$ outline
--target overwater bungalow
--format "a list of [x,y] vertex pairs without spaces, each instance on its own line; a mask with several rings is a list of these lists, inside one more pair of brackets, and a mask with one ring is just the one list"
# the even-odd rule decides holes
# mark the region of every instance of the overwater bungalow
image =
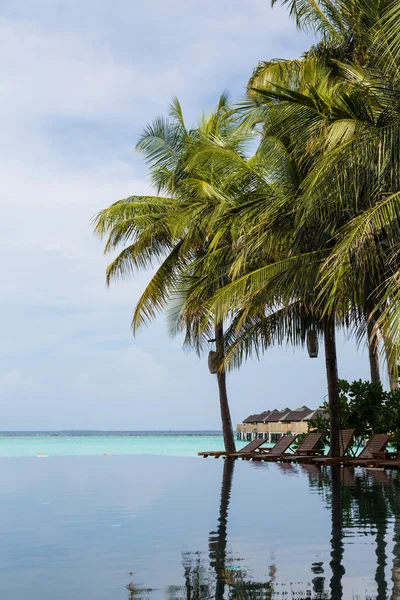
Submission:
[[323,414],[322,409],[311,409],[306,406],[302,406],[293,410],[287,407],[282,410],[275,409],[271,411],[267,410],[259,414],[254,414],[247,417],[242,423],[237,425],[236,430],[238,440],[249,441],[256,439],[264,439],[275,444],[283,435],[307,433],[309,420]]

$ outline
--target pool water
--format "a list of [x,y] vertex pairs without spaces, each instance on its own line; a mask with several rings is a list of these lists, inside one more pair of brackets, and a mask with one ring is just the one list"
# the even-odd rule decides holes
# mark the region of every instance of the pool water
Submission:
[[138,456],[81,456],[38,458],[1,458],[0,498],[2,508],[0,526],[0,598],[8,600],[83,600],[224,599],[285,599],[292,598],[335,599],[400,598],[400,480],[398,474],[375,470],[321,469],[312,466],[286,465],[168,456]]

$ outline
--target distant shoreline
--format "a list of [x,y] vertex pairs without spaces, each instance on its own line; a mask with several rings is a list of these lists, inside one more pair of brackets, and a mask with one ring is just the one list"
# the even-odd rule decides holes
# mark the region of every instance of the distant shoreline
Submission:
[[183,436],[187,437],[222,436],[222,431],[210,430],[161,430],[160,431],[154,430],[152,431],[138,430],[70,430],[48,431],[0,431],[0,437],[21,436],[44,436],[67,437],[79,437],[98,436],[109,437],[113,436],[120,437],[176,437]]

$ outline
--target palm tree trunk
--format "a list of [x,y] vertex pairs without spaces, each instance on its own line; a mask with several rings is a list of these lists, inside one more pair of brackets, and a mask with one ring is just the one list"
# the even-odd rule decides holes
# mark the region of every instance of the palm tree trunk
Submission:
[[396,352],[397,348],[393,346],[391,340],[383,336],[387,367],[388,377],[389,377],[390,389],[393,390],[398,389],[399,385],[398,379],[398,375],[397,358],[398,352]]
[[395,390],[399,388],[399,384],[397,368],[396,367],[390,359],[388,362],[388,371],[390,387],[391,390]]
[[367,326],[368,336],[368,348],[370,367],[370,374],[372,382],[376,381],[380,381],[380,375],[379,362],[378,349],[376,343],[376,335],[373,335],[373,324],[370,319]]
[[335,331],[335,320],[333,316],[326,316],[324,322],[324,334],[325,356],[328,391],[328,398],[330,418],[330,453],[331,457],[336,457],[340,456],[339,434],[340,428],[340,414],[339,391],[336,348]]
[[[397,346],[394,347],[392,341],[386,336],[382,330],[380,330],[380,334],[383,340],[383,346],[386,358],[387,370],[390,386],[390,390],[395,390],[399,388],[399,371],[397,363],[398,358],[399,350]],[[376,309],[376,313],[373,319],[373,325],[376,325],[377,319],[382,315],[382,311],[380,309]]]
[[[225,369],[218,369],[217,378],[218,382],[220,406],[223,433],[225,450],[228,452],[236,452],[235,443],[229,406],[228,399],[226,381],[226,374]],[[218,358],[218,364],[221,364],[224,357],[223,325],[224,324],[218,322],[215,327],[215,332],[216,350]]]
[[399,382],[397,362],[397,358],[398,354],[397,347],[394,347],[391,341],[385,338],[384,343],[389,381],[391,390],[396,390],[399,386]]

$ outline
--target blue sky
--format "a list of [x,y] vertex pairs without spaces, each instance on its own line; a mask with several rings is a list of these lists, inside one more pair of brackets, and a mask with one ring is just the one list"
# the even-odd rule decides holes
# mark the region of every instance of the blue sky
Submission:
[[[282,7],[271,9],[267,0],[167,1],[53,0],[12,0],[1,3],[0,22],[2,92],[0,96],[2,185],[0,235],[2,292],[1,297],[0,430],[77,428],[110,429],[219,429],[219,413],[215,378],[208,374],[206,361],[181,351],[181,340],[167,337],[162,317],[134,339],[130,331],[131,311],[149,275],[141,274],[133,280],[105,288],[104,272],[107,262],[88,222],[98,210],[124,196],[150,192],[142,160],[133,151],[137,137],[147,120],[167,112],[171,96],[178,95],[189,120],[212,108],[221,91],[228,89],[234,99],[241,99],[249,74],[260,60],[298,56],[313,39],[298,33]],[[273,407],[308,405],[316,407],[326,393],[323,356],[311,361],[304,351],[272,349],[259,363],[253,362],[229,378],[233,419],[240,422],[247,414]],[[340,376],[348,378],[368,377],[367,353],[341,341],[339,345]]]

